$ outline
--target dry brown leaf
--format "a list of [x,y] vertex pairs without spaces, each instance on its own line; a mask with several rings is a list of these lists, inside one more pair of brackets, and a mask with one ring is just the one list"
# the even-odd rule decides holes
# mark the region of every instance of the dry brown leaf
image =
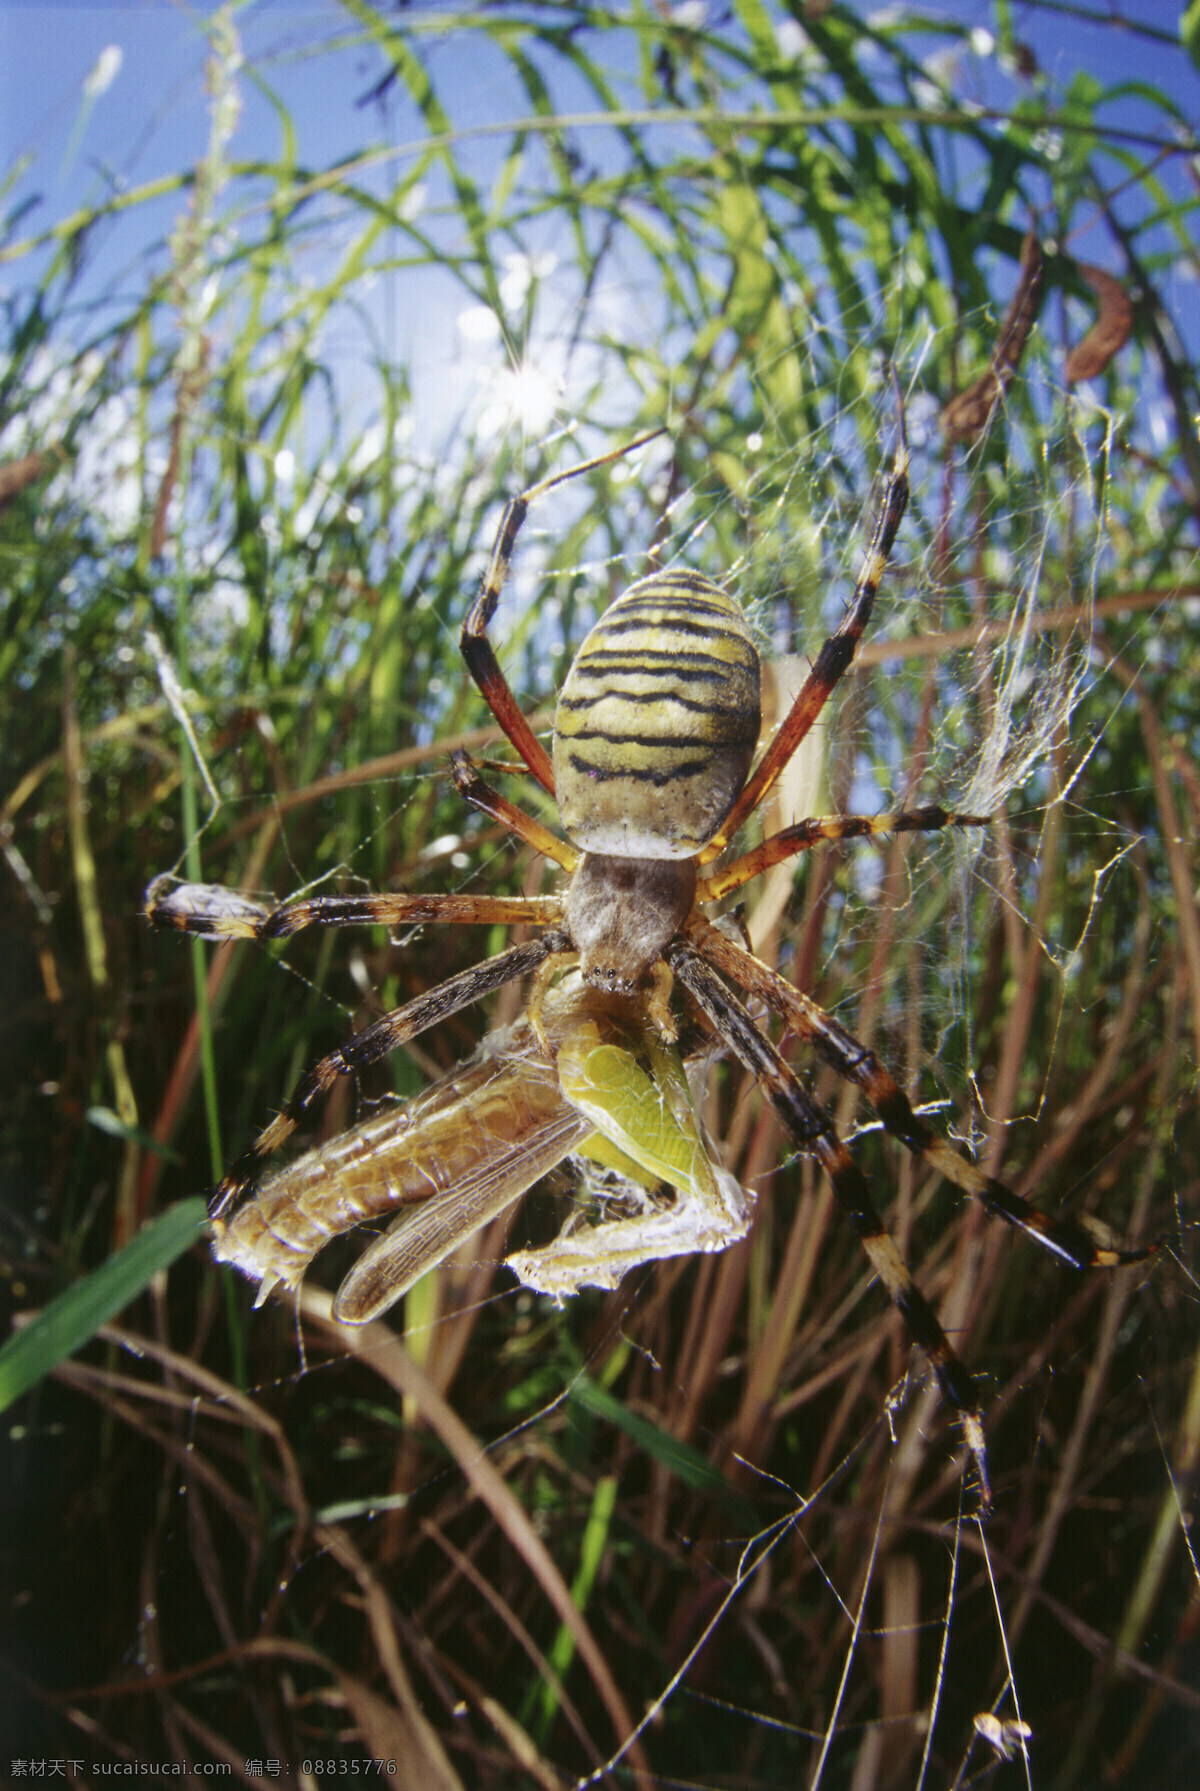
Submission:
[[973,441],[983,433],[997,404],[1012,383],[1039,307],[1042,283],[1043,257],[1036,235],[1030,230],[1023,240],[1020,259],[1020,277],[1004,318],[988,370],[968,387],[950,400],[941,412],[941,423],[947,438],[956,441]]
[[1097,319],[1081,341],[1072,349],[1066,364],[1066,379],[1069,384],[1097,377],[1128,340],[1133,328],[1134,310],[1132,301],[1124,286],[1111,274],[1093,265],[1080,263],[1078,271],[1100,301]]
[[465,1791],[462,1784],[433,1728],[425,1718],[409,1685],[407,1708],[400,1709],[354,1677],[338,1670],[338,1683],[369,1758],[387,1762],[385,1782],[396,1791]]
[[50,452],[37,452],[0,464],[0,511],[4,508],[21,490],[50,470],[63,458],[60,449]]

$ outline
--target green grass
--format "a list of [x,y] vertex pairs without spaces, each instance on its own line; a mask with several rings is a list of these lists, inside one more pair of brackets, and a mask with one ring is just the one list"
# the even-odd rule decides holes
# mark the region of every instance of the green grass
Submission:
[[[1176,108],[1148,88],[1139,142],[1109,128],[1115,99],[1089,76],[1015,84],[1001,116],[965,104],[966,76],[930,95],[924,38],[830,8],[795,55],[780,12],[745,1],[712,27],[554,4],[463,16],[345,6],[363,68],[390,75],[391,141],[319,166],[266,67],[236,65],[236,13],[214,23],[211,145],[200,166],[34,230],[17,177],[5,191],[5,462],[34,453],[0,512],[2,838],[7,860],[3,1246],[16,1331],[0,1361],[11,1417],[5,1562],[15,1626],[3,1683],[23,1756],[150,1760],[410,1760],[400,1785],[570,1786],[638,1736],[609,1782],[766,1787],[895,1782],[947,1787],[988,1772],[973,1717],[1012,1714],[1007,1647],[1039,1787],[1183,1782],[1198,1750],[1186,1638],[1197,1585],[1179,1524],[1200,1449],[1189,1229],[1197,1192],[1200,936],[1194,902],[1199,796],[1196,348],[1172,313],[1195,228]],[[558,1311],[513,1289],[493,1237],[392,1315],[408,1351],[375,1329],[351,1355],[311,1304],[261,1308],[190,1239],[201,1193],[283,1099],[302,1068],[370,1018],[502,945],[483,931],[302,935],[282,949],[192,947],[140,921],[141,891],[163,870],[253,891],[542,888],[530,855],[464,812],[446,774],[449,744],[501,751],[456,645],[507,492],[663,423],[669,440],[634,480],[619,463],[552,494],[528,521],[496,640],[521,702],[544,714],[594,613],[656,553],[736,580],[770,659],[814,653],[846,593],[895,421],[887,360],[906,390],[915,495],[871,633],[806,786],[786,789],[787,814],[971,797],[997,817],[979,849],[948,839],[829,851],[748,902],[761,950],[881,1052],[901,1080],[1022,1193],[1168,1246],[1145,1272],[1076,1277],[915,1171],[822,1070],[811,1077],[865,1166],[892,1227],[983,1386],[998,1508],[986,1532],[962,1523],[961,1442],[822,1187],[730,1064],[712,1067],[705,1117],[725,1161],[760,1197],[753,1239],[720,1257],[665,1264]],[[1041,322],[1003,407],[977,444],[947,444],[938,409],[986,368],[1031,215],[1048,250]],[[389,306],[434,308],[489,307],[501,336],[470,387],[396,354]],[[466,1057],[494,1015],[469,1010],[314,1116],[313,1137]],[[1065,385],[1064,358],[1095,312],[1076,239],[1138,295],[1132,337],[1086,392]],[[96,233],[172,192],[177,225],[108,291],[91,280]],[[465,124],[441,34],[455,23],[497,72],[497,125]],[[270,164],[239,162],[235,96],[251,81],[276,103],[280,148]],[[537,417],[494,426],[508,369],[543,370]],[[516,1223],[547,1234],[564,1179]],[[512,796],[553,820],[527,778]],[[311,1279],[334,1287],[341,1244]],[[877,1745],[895,1778],[867,1775]]]

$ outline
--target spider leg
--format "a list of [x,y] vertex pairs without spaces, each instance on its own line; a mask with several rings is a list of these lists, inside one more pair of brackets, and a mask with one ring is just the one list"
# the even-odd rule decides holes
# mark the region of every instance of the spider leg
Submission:
[[155,878],[147,887],[143,897],[142,914],[151,924],[163,929],[172,929],[214,940],[261,937],[264,924],[273,911],[271,907],[219,885],[176,883],[168,873]]
[[655,438],[664,431],[655,429],[624,445],[547,478],[510,500],[504,511],[479,594],[472,604],[460,632],[460,649],[466,665],[495,718],[533,776],[552,797],[556,791],[551,760],[520,709],[498,663],[487,632],[509,571],[514,547],[531,505],[548,491],[567,480],[606,465]]
[[500,822],[539,853],[550,858],[568,872],[575,871],[582,857],[577,848],[560,839],[514,804],[494,790],[484,781],[466,752],[458,750],[451,755],[452,773],[456,787],[465,800],[482,813]]
[[166,890],[160,877],[146,891],[143,913],[155,925],[212,940],[285,938],[310,925],[343,926],[378,924],[394,927],[424,923],[494,925],[517,924],[552,925],[562,919],[563,899],[556,895],[530,898],[463,895],[387,893],[306,898],[273,906],[255,901],[217,885],[181,884]]
[[1043,255],[1035,233],[1030,229],[1023,240],[1020,254],[1018,282],[1003,320],[988,370],[944,406],[940,420],[949,441],[971,442],[981,435],[1012,383],[1039,308],[1043,275]]
[[486,631],[494,613],[509,570],[514,544],[529,510],[530,495],[522,494],[510,500],[505,508],[481,588],[464,621],[460,635],[460,651],[470,673],[498,723],[534,777],[551,796],[555,787],[551,760],[520,709],[497,660]]
[[[517,898],[465,895],[386,893],[344,897],[309,897],[272,906],[217,885],[176,883],[166,876],[155,879],[146,890],[142,912],[155,925],[213,940],[286,938],[310,925],[346,926],[373,923],[394,926],[425,923],[494,925],[528,923],[546,926],[562,920],[562,897]],[[569,873],[579,866],[580,852],[486,785],[464,751],[450,756],[456,788],[471,805],[500,823]]]
[[507,984],[534,971],[550,955],[570,949],[566,934],[550,931],[534,941],[512,947],[442,983],[372,1024],[313,1065],[301,1078],[288,1102],[225,1174],[209,1202],[209,1220],[217,1224],[252,1189],[264,1162],[294,1131],[315,1099],[333,1085],[339,1076],[363,1070],[427,1028]]
[[951,1346],[939,1320],[915,1282],[875,1208],[865,1178],[822,1108],[811,1098],[773,1044],[759,1031],[742,1005],[691,943],[676,939],[664,954],[676,978],[685,987],[744,1066],[755,1075],[797,1144],[817,1159],[827,1176],[839,1204],[851,1220],[875,1272],[934,1368],[943,1398],[960,1414],[966,1439],[979,1475],[981,1508],[986,1511],[992,1502],[986,1447],[976,1383]]
[[1074,1269],[1110,1268],[1146,1260],[1155,1250],[1122,1250],[1099,1243],[1078,1220],[1047,1215],[966,1158],[922,1119],[879,1058],[820,1006],[716,928],[705,923],[690,936],[703,956],[751,993],[768,1003],[798,1036],[810,1042],[838,1074],[861,1089],[884,1125],[910,1152],[983,1205],[987,1211],[1025,1233]]
[[919,809],[872,816],[845,816],[811,817],[784,828],[709,877],[699,878],[696,901],[704,903],[725,895],[774,866],[820,843],[909,832],[930,832],[945,829],[987,825],[991,818],[950,812],[938,805],[929,805]]
[[902,403],[897,389],[900,435],[873,534],[847,613],[834,633],[826,639],[789,711],[754,772],[743,787],[717,834],[700,855],[702,864],[713,861],[770,790],[819,715],[849,665],[872,614],[874,602],[909,499],[909,456]]

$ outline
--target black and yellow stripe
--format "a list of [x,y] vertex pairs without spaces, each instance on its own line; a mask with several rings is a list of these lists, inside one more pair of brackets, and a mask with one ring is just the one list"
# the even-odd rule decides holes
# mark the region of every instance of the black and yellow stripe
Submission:
[[677,858],[692,856],[713,836],[746,779],[758,738],[760,715],[758,655],[738,602],[702,574],[681,569],[659,572],[637,583],[617,599],[585,639],[568,674],[557,705],[553,759],[559,812],[568,837],[587,851],[620,857]]

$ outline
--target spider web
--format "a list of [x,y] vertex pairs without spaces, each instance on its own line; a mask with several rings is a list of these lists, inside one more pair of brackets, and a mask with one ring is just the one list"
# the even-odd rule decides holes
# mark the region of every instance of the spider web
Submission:
[[[820,214],[855,261],[847,137],[836,123],[823,138],[834,177],[817,207],[790,183],[803,170],[804,130],[774,133],[773,107],[842,99],[843,78],[809,70],[821,6],[779,8],[749,80],[741,34],[769,9],[354,8],[356,26],[402,26],[417,159],[223,144],[183,182],[208,251],[150,267],[168,313],[98,354],[9,370],[5,457],[72,444],[7,567],[22,664],[59,715],[59,658],[78,649],[91,795],[53,732],[20,782],[56,794],[0,846],[56,931],[29,941],[29,998],[13,999],[14,1072],[50,1060],[38,1032],[66,1041],[65,1106],[50,1126],[41,1086],[8,1133],[33,1125],[54,1173],[60,1233],[16,1181],[4,1278],[17,1300],[94,1259],[117,1156],[80,1143],[128,1019],[155,1015],[139,1036],[142,1113],[161,1113],[182,1157],[118,1207],[197,1193],[211,1174],[202,1118],[174,1131],[195,1068],[188,952],[133,925],[138,868],[159,873],[174,850],[179,743],[153,730],[160,696],[210,772],[202,875],[276,896],[371,889],[536,892],[546,867],[466,812],[444,773],[449,742],[506,757],[456,655],[499,517],[501,495],[667,421],[669,435],[604,473],[556,490],[530,515],[493,634],[517,695],[547,726],[550,701],[590,621],[634,577],[675,562],[730,580],[759,633],[776,716],[843,612],[897,431],[886,354],[905,396],[913,500],[856,665],[760,819],[941,802],[995,818],[988,828],[836,846],[778,868],[745,895],[744,926],[766,956],[875,1049],[928,1117],[1016,1189],[1171,1247],[1144,1269],[1077,1277],[914,1165],[833,1076],[783,1042],[830,1110],[920,1284],[979,1380],[996,1511],[981,1525],[959,1426],[940,1401],[849,1227],[753,1090],[719,1052],[695,1063],[712,1152],[758,1197],[750,1244],[638,1272],[559,1310],[514,1285],[501,1263],[622,1190],[568,1166],[408,1296],[389,1321],[351,1336],[328,1327],[329,1291],[364,1247],[361,1231],[322,1253],[295,1304],[251,1298],[198,1252],[154,1282],[145,1334],[110,1329],[14,1427],[11,1617],[37,1638],[5,1680],[37,1695],[56,1753],[287,1777],[306,1788],[365,1772],[420,1791],[1188,1783],[1200,1755],[1191,1515],[1197,1457],[1195,1282],[1182,1260],[1199,1188],[1185,925],[1195,888],[1196,604],[1188,493],[1176,493],[1157,362],[1129,342],[1107,380],[1125,410],[1067,389],[1047,312],[985,437],[947,452],[933,395],[981,373],[1000,321],[996,312],[929,325],[916,263],[896,266],[856,317],[836,292],[836,258],[804,238]],[[281,947],[201,950],[213,1008],[213,1085],[227,1162],[349,1031],[508,942],[484,929],[312,931]],[[354,1079],[342,1078],[298,1149],[467,1061],[524,994],[507,989]],[[526,117],[533,87],[517,69],[541,13],[570,72],[598,75],[597,24],[615,84],[554,84],[553,136],[514,127],[498,163],[477,136],[479,23],[506,46],[495,116]],[[138,125],[122,130],[112,214],[46,239],[62,262],[70,340],[93,330],[88,258],[136,193]],[[1002,99],[992,169],[1008,195],[1049,197],[1093,132],[1088,96],[1042,166],[1007,161],[1024,89]],[[1152,304],[1185,319],[1191,266],[1183,232],[1136,231]],[[642,106],[652,155],[631,189],[629,145],[568,121],[597,94]],[[179,521],[175,582],[133,534],[154,495]],[[734,103],[774,138],[724,186]],[[828,30],[851,33],[868,76],[892,28],[835,7]],[[45,297],[5,295],[19,337],[37,344]],[[1106,153],[1097,176],[1126,216],[1132,167]],[[881,240],[915,245],[946,221],[899,216]],[[552,821],[531,780],[486,774]],[[956,81],[894,90],[939,111]],[[40,564],[53,599],[30,611],[21,593]],[[874,167],[909,181],[881,129]],[[1171,169],[1141,167],[1156,212]],[[110,1114],[128,1162],[146,1138]]]
[[[712,1064],[702,1098],[713,1144],[768,1214],[747,1250],[637,1274],[608,1300],[589,1295],[559,1313],[486,1273],[526,1226],[545,1229],[547,1196],[532,1198],[513,1235],[492,1231],[405,1305],[408,1348],[433,1384],[458,1399],[467,1365],[479,1363],[491,1398],[468,1401],[468,1420],[544,1522],[576,1604],[614,1662],[626,1652],[643,1663],[616,1736],[598,1679],[579,1681],[578,1638],[526,1608],[549,1583],[501,1494],[481,1489],[424,1383],[404,1387],[409,1433],[373,1390],[395,1347],[368,1330],[348,1357],[321,1329],[321,1295],[304,1295],[305,1331],[283,1311],[258,1316],[253,1395],[282,1407],[318,1518],[280,1582],[289,1596],[356,1559],[360,1587],[393,1601],[373,1640],[395,1633],[490,1708],[497,1731],[558,1783],[632,1782],[649,1759],[659,1784],[1038,1784],[1038,1746],[1070,1754],[1069,1724],[1096,1728],[1103,1684],[1084,1665],[1105,1628],[1103,1580],[1124,1570],[1097,1534],[1145,1469],[1155,1370],[1145,1365],[1142,1276],[1070,1295],[1079,1312],[1061,1344],[1062,1271],[920,1175],[834,1080],[803,1065],[861,1159],[891,1226],[980,1380],[1003,1510],[991,1528],[977,1522],[960,1439],[826,1193],[725,1063]],[[913,502],[857,666],[781,785],[767,827],[813,812],[874,812],[929,802],[996,818],[993,828],[828,849],[750,889],[747,922],[757,947],[875,1048],[938,1124],[1043,1198],[1045,1168],[1131,1162],[1118,1127],[1100,1128],[1090,1156],[1055,1112],[1087,1097],[1087,1009],[1100,998],[1085,969],[1113,888],[1130,879],[1138,841],[1106,789],[1091,785],[1123,698],[1100,681],[1094,645],[1110,420],[1072,404],[1033,357],[1025,373],[1043,405],[1006,406],[987,440],[948,469],[920,371],[933,346],[915,338],[897,355],[912,453]],[[672,440],[614,468],[600,521],[592,491],[554,493],[529,522],[494,631],[518,694],[532,708],[613,591],[656,565],[694,565],[737,586],[780,686],[779,706],[845,605],[897,424],[880,360],[866,391],[814,409],[803,430],[778,408],[779,362],[730,372],[717,445],[688,417]],[[310,887],[365,887],[400,816],[428,798],[427,839],[403,869],[477,891],[514,872],[513,846],[467,820],[442,832],[433,758],[375,776],[357,846]],[[380,945],[325,945],[287,965],[349,1018],[325,954],[342,953],[364,1001],[399,999],[395,966],[430,944],[429,932]],[[485,1022],[473,1015],[399,1061],[397,1093],[464,1055]],[[434,1597],[447,1573],[505,1644],[457,1643]],[[1076,1654],[1067,1689],[1045,1698],[1041,1660],[1056,1644]],[[433,743],[461,717],[444,682],[423,728]],[[580,425],[541,448],[553,465],[593,445]],[[333,1413],[346,1441],[332,1476],[316,1467]],[[1067,894],[1047,895],[1046,854],[1068,859]],[[341,1243],[313,1277],[331,1286],[355,1243]],[[1005,1314],[1017,1292],[1034,1323],[1028,1339]],[[538,1693],[519,1689],[528,1660],[550,1665]],[[588,1191],[564,1173],[553,1191],[556,1208]],[[1124,966],[1128,989],[1149,972],[1135,946]],[[839,345],[823,342],[807,370],[813,384]],[[456,1459],[431,1462],[424,1425]],[[1031,1564],[1043,1578],[1036,1600],[1022,1586]],[[530,890],[541,886],[538,866],[516,865]],[[1120,1383],[1122,1403],[1105,1408],[1106,1379]],[[1036,1511],[1022,1540],[1012,1514]]]

